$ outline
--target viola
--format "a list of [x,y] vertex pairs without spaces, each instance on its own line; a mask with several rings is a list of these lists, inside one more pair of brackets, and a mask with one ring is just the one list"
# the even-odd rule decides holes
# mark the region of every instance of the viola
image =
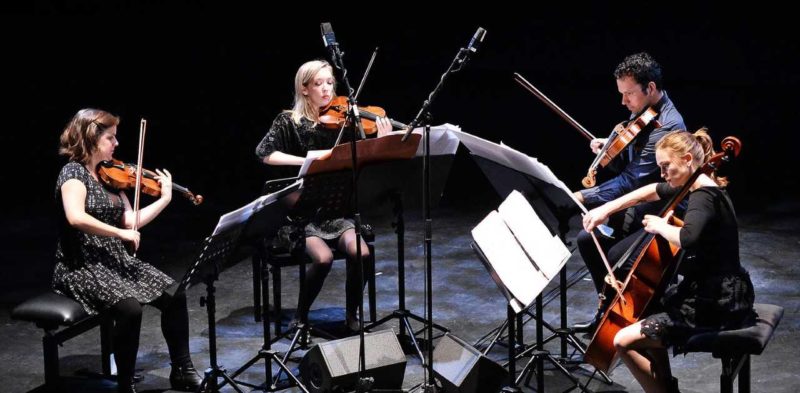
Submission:
[[[134,164],[125,163],[119,160],[113,159],[112,160],[102,161],[98,164],[97,172],[102,183],[108,186],[120,190],[135,189],[137,166]],[[156,178],[158,175],[154,172],[146,169],[142,169],[141,191],[146,194],[157,197],[161,195],[161,186]],[[178,192],[189,199],[194,205],[198,205],[202,203],[203,199],[202,195],[195,195],[189,189],[172,182],[172,189]]]
[[[320,110],[320,122],[326,128],[334,130],[339,130],[348,121],[346,119],[349,108],[348,98],[345,96],[337,96],[325,107]],[[375,106],[358,106],[362,124],[365,134],[370,135],[377,133],[377,126],[376,121],[378,117],[386,117],[386,112],[383,108]],[[394,129],[406,129],[407,125],[388,118]]]
[[[619,261],[633,261],[630,271],[619,289],[619,293],[604,314],[586,351],[585,357],[597,370],[608,372],[616,363],[617,352],[614,343],[614,337],[620,330],[638,321],[647,310],[649,305],[656,302],[662,295],[667,286],[678,269],[682,251],[662,237],[654,234],[645,233],[642,238],[633,243]],[[722,151],[714,155],[691,175],[686,183],[677,194],[673,196],[658,215],[665,218],[688,194],[692,185],[702,173],[708,174],[716,170],[723,161],[729,161],[740,153],[741,143],[736,137],[726,137],[722,142]],[[681,225],[677,220],[671,220],[672,225]],[[641,250],[638,254],[634,250]]]
[[660,122],[654,120],[659,114],[651,107],[649,107],[623,128],[614,130],[606,143],[597,155],[587,171],[587,176],[583,178],[582,185],[587,188],[593,187],[596,183],[595,178],[598,168],[607,166],[609,162],[617,156],[633,141],[640,131],[652,123],[656,127],[661,127]]

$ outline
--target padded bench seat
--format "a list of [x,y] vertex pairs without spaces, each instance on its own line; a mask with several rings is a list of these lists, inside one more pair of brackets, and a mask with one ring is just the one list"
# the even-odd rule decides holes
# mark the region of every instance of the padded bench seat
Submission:
[[750,393],[750,355],[760,355],[764,350],[769,342],[783,315],[784,309],[779,306],[767,304],[755,304],[754,309],[757,315],[756,320],[750,325],[740,329],[711,332],[694,335],[687,341],[686,348],[687,352],[704,352],[711,353],[713,357],[721,359],[722,363],[722,371],[720,377],[720,392],[725,393],[733,393],[733,382],[738,376],[739,393]]
[[100,326],[101,338],[102,370],[104,377],[111,377],[111,330],[113,321],[102,313],[93,316],[88,314],[79,303],[67,297],[52,292],[48,292],[31,298],[16,306],[11,315],[12,319],[33,322],[38,327],[44,330],[43,343],[43,349],[45,380],[45,385],[51,390],[58,386],[59,368],[58,346],[70,339],[79,335],[95,327]]

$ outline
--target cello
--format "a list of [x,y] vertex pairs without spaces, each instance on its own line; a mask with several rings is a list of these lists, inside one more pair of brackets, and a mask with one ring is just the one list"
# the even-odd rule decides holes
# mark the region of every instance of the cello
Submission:
[[[664,238],[654,234],[646,233],[632,245],[619,261],[633,261],[630,271],[619,289],[621,293],[617,294],[603,315],[593,337],[586,350],[586,360],[598,370],[608,372],[616,364],[617,354],[613,339],[620,330],[636,322],[644,316],[650,304],[658,300],[677,271],[683,253],[681,249],[671,244]],[[684,186],[674,195],[658,215],[665,218],[688,194],[691,187],[701,174],[708,174],[716,170],[723,161],[729,161],[738,155],[741,149],[741,143],[736,137],[727,137],[721,142],[722,151],[713,155],[691,175]],[[676,220],[672,225],[681,225]]]

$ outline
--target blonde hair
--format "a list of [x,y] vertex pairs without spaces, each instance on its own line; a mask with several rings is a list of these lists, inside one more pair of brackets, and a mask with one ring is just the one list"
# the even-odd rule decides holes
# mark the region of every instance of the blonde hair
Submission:
[[[698,130],[693,134],[683,130],[678,130],[668,133],[657,142],[656,149],[668,149],[673,155],[682,156],[688,153],[692,156],[694,162],[696,162],[698,167],[706,163],[715,153],[713,146],[713,141],[708,133],[708,129],[704,127]],[[728,183],[727,178],[717,176],[715,171],[708,175],[721,187],[725,187]]]
[[[296,124],[300,123],[301,118],[305,117],[316,124],[319,119],[319,108],[312,103],[309,97],[303,94],[303,89],[322,69],[327,68],[332,72],[332,68],[330,64],[323,60],[312,60],[301,65],[296,74],[294,84],[294,95],[293,108],[291,109],[292,119]],[[335,80],[333,88],[335,94]]]
[[59,150],[59,154],[66,156],[72,161],[78,162],[85,165],[90,161],[91,157],[103,132],[109,128],[119,124],[119,117],[102,110],[87,108],[78,111],[64,129],[60,137]]

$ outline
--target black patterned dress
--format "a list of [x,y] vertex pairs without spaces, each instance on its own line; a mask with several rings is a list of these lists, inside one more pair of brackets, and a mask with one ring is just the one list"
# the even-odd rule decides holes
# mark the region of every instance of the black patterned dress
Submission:
[[[267,133],[256,148],[256,154],[260,161],[275,151],[281,152],[301,157],[305,157],[309,150],[320,150],[329,149],[333,147],[338,136],[337,132],[325,129],[318,125],[314,125],[309,119],[302,117],[299,125],[291,119],[291,112],[286,111],[281,113],[276,117]],[[337,238],[350,228],[354,228],[354,224],[351,220],[343,218],[314,222],[310,222],[303,228],[291,225],[281,228],[273,243],[273,246],[290,250],[296,250],[304,245],[304,238],[299,234],[304,233],[305,237],[315,236],[327,240],[333,240]],[[283,177],[296,176],[299,167],[293,166],[279,168]]]
[[94,314],[124,299],[134,297],[141,303],[147,303],[154,300],[161,295],[165,288],[174,283],[170,277],[153,266],[130,255],[120,238],[89,234],[71,227],[66,220],[61,195],[61,187],[67,180],[76,179],[83,183],[87,191],[85,206],[86,213],[107,224],[119,227],[122,221],[124,206],[120,196],[106,189],[93,178],[88,170],[81,163],[71,162],[63,167],[58,178],[55,191],[57,205],[60,210],[59,221],[59,239],[56,255],[56,263],[52,283],[52,287],[55,291],[78,301],[89,314]]

